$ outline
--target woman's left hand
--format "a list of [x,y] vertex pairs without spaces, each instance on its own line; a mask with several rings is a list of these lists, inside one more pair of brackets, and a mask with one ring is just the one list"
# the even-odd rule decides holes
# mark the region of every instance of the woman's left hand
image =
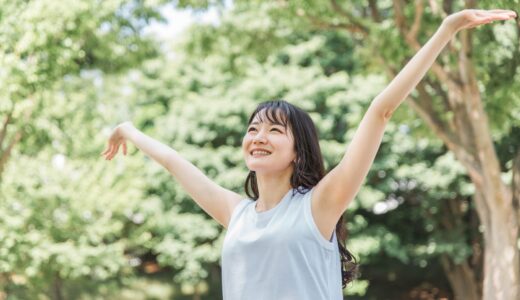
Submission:
[[495,21],[507,20],[516,18],[517,14],[511,10],[503,10],[499,9],[491,10],[468,9],[452,14],[445,18],[443,23],[455,32],[460,31],[458,30],[473,28],[479,25],[486,24]]

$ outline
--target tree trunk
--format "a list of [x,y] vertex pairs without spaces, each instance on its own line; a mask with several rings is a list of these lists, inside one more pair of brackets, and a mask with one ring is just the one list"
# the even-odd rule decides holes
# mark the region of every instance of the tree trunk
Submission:
[[448,91],[444,92],[438,86],[433,85],[428,87],[438,91],[444,98],[444,104],[449,111],[453,112],[453,118],[444,122],[431,103],[433,99],[426,91],[424,82],[417,87],[419,94],[418,100],[409,102],[412,107],[426,122],[465,167],[476,189],[474,199],[478,215],[483,228],[484,242],[484,271],[483,300],[513,300],[520,299],[520,293],[519,252],[517,248],[518,230],[517,210],[514,208],[511,189],[501,179],[501,171],[491,137],[488,120],[482,106],[481,96],[479,92],[474,70],[469,60],[469,52],[464,51],[465,46],[469,48],[469,36],[467,32],[461,32],[463,48],[459,56],[460,61],[459,70],[460,74],[450,74],[438,65],[432,68],[442,84],[448,87]]
[[[433,97],[426,92],[425,82],[418,86],[419,100],[410,102],[412,106],[424,119],[465,167],[475,187],[474,203],[483,229],[484,243],[484,278],[482,295],[484,300],[513,300],[520,299],[520,287],[519,252],[517,247],[518,233],[518,225],[517,214],[513,204],[512,191],[501,179],[501,170],[491,136],[488,119],[483,107],[477,80],[471,59],[472,46],[471,31],[459,32],[460,49],[453,48],[452,52],[458,56],[458,67],[452,71],[447,67],[435,62],[431,69],[440,82],[429,86],[430,90],[434,90],[438,93],[446,110],[454,113],[446,122],[439,116],[446,111],[439,112],[432,107]],[[412,49],[419,50],[420,46],[414,36],[402,28],[402,33]]]
[[62,281],[60,276],[59,273],[56,273],[52,284],[51,293],[51,299],[54,300],[60,300],[64,299],[62,293]]
[[11,280],[10,281],[10,276],[8,273],[4,272],[2,273],[0,273],[0,300],[6,300],[9,295],[9,287]]
[[195,283],[194,289],[193,300],[200,300],[201,298],[201,296],[199,290],[199,283],[197,283],[196,285]]
[[[501,180],[501,170],[491,136],[488,119],[483,108],[479,89],[472,63],[469,58],[471,53],[471,44],[470,33],[466,31],[465,34],[461,34],[462,48],[459,58],[460,59],[459,70],[463,85],[461,88],[465,105],[466,118],[470,120],[472,132],[460,132],[458,136],[472,134],[474,141],[470,144],[476,148],[467,147],[466,151],[473,151],[474,155],[472,160],[471,167],[476,167],[480,172],[473,172],[470,176],[476,187],[475,201],[480,220],[484,230],[484,269],[483,300],[515,300],[520,298],[519,283],[520,285],[519,252],[517,247],[518,233],[518,222],[516,213],[513,206],[512,190]],[[465,163],[469,168],[470,162],[466,159]]]
[[520,149],[518,149],[515,157],[513,163],[513,173],[512,180],[513,202],[513,207],[516,212],[517,216],[517,221],[518,219],[520,223]]
[[475,214],[474,210],[467,212],[463,211],[460,204],[462,200],[460,197],[453,199],[443,199],[441,206],[440,231],[446,233],[460,231],[466,243],[471,243],[473,247],[473,255],[462,262],[455,262],[452,256],[444,253],[440,258],[441,264],[455,296],[456,300],[473,300],[481,299],[481,292],[482,288],[479,282],[479,275],[482,268],[482,260],[480,248],[479,237],[475,240],[472,236],[472,232],[478,230],[478,223],[474,222],[464,222],[463,220],[468,213],[471,217]]
[[[483,108],[474,72],[468,58],[469,53],[463,52],[459,57],[461,61],[459,68],[460,75],[449,74],[451,78],[457,78],[458,84],[453,82],[445,83],[450,87],[445,104],[454,112],[453,117],[449,124],[444,124],[428,101],[432,99],[426,95],[424,86],[417,88],[422,99],[411,103],[413,108],[422,116],[466,168],[476,190],[474,198],[478,215],[483,228],[484,244],[484,269],[483,300],[515,300],[520,298],[519,289],[520,280],[519,265],[519,252],[517,248],[518,230],[517,214],[514,208],[511,189],[501,180],[501,171],[491,137],[488,120]],[[462,32],[463,45],[470,38]],[[439,74],[444,71],[439,69]]]
[[[465,167],[475,187],[474,202],[483,229],[484,243],[483,300],[520,300],[520,280],[519,253],[517,245],[518,235],[518,208],[514,205],[512,189],[501,180],[501,171],[489,128],[489,122],[482,106],[482,101],[471,59],[472,45],[471,30],[464,30],[457,34],[460,44],[451,43],[446,51],[458,60],[459,66],[450,64],[448,59],[444,65],[439,59],[432,65],[431,70],[436,79],[424,79],[417,88],[419,95],[415,101],[407,101],[411,106]],[[393,0],[393,12],[394,22],[404,40],[412,50],[417,51],[422,47],[417,38],[423,18],[425,1],[415,1],[413,21],[404,14],[406,2],[402,0]],[[309,20],[318,28],[343,29],[366,38],[371,35],[370,26],[365,26],[363,22],[337,1],[331,0],[331,6],[336,15],[344,18],[348,21],[338,24],[332,22],[327,24],[323,19],[308,16]],[[451,12],[455,1],[444,1],[441,9],[434,1],[430,1],[431,12],[442,18]],[[382,61],[391,75],[395,76],[396,71],[382,58],[380,45],[374,44],[373,52],[375,57]],[[371,5],[370,9],[374,24],[379,23],[379,15],[377,5]],[[455,270],[447,263],[449,274],[462,274],[470,269]],[[465,0],[465,8],[475,8],[475,0]],[[441,110],[432,104],[440,99]],[[451,113],[446,120],[447,111]],[[455,279],[455,285],[459,285]]]
[[484,227],[485,252],[484,257],[484,283],[483,300],[515,300],[520,298],[519,283],[519,258],[517,246],[518,230],[518,220],[516,220],[516,213],[513,209],[497,205],[489,214]]
[[441,258],[441,264],[449,281],[455,296],[455,300],[476,300],[481,299],[480,288],[478,284],[474,275],[474,272],[467,262],[463,262],[462,264],[455,264],[451,258],[444,254]]

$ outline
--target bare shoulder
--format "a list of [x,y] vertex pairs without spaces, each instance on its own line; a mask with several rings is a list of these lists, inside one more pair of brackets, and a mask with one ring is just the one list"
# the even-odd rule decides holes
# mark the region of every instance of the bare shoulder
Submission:
[[311,195],[311,210],[313,219],[320,232],[325,239],[329,240],[336,226],[338,220],[342,213],[341,210],[334,206],[334,202],[335,194],[333,190],[327,189],[328,186],[324,182],[320,182],[319,184],[315,186]]
[[242,200],[248,198],[231,190],[226,190],[224,199],[225,199],[227,206],[226,213],[224,219],[222,220],[222,224],[227,230],[231,216],[233,212],[237,206]]

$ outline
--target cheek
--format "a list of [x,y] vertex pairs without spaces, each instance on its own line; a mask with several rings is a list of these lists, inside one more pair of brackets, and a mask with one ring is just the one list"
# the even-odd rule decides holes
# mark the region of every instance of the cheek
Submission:
[[246,151],[248,147],[249,142],[250,144],[250,140],[247,136],[247,135],[243,137],[241,147],[242,147],[242,151],[245,152],[246,152]]
[[286,139],[281,139],[277,141],[275,146],[278,150],[277,153],[285,158],[287,158],[293,155],[294,149],[294,145],[289,141]]

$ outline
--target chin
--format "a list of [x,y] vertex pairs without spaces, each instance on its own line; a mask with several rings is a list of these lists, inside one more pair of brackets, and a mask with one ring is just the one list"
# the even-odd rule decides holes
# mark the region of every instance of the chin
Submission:
[[254,171],[258,173],[273,171],[269,169],[271,168],[264,165],[257,163],[250,163],[246,165],[250,171]]
[[267,165],[263,164],[261,165],[257,163],[252,163],[254,164],[249,164],[248,167],[249,170],[252,171],[256,172],[256,174],[261,174],[278,173],[284,171],[277,168],[276,169],[277,165],[274,169],[273,166],[274,165]]

